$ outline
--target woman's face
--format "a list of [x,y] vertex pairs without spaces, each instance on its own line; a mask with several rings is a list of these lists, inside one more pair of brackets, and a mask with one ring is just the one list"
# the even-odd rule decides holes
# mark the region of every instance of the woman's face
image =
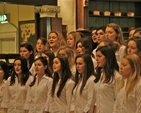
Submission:
[[71,48],[72,48],[76,45],[75,44],[74,38],[72,34],[68,34],[67,39],[67,45]]
[[59,74],[60,76],[61,74],[61,63],[59,59],[58,58],[54,58],[53,61],[53,71]]
[[97,37],[96,30],[93,30],[92,33],[92,39],[94,43],[97,43],[98,42]]
[[103,68],[105,66],[106,62],[106,57],[100,52],[102,51],[97,51],[96,53],[96,57],[97,65],[98,67],[102,67]]
[[28,60],[30,56],[33,52],[34,51],[29,51],[27,48],[23,47],[21,47],[20,50],[20,56],[26,58],[24,59]]
[[85,48],[83,47],[81,42],[80,41],[77,45],[76,50],[77,54],[84,54],[85,52]]
[[127,54],[137,54],[138,56],[139,49],[138,51],[137,45],[135,41],[132,40],[128,42],[127,47]]
[[37,51],[41,53],[46,49],[46,45],[43,44],[41,39],[39,39],[38,41],[37,39],[36,47]]
[[117,33],[115,31],[112,27],[106,27],[105,33],[107,33],[105,35],[107,39],[111,40],[112,41],[116,41],[117,37]]
[[122,58],[120,68],[120,72],[123,77],[127,78],[133,73],[133,69],[130,64],[128,60],[124,58]]
[[22,73],[21,65],[21,61],[20,60],[16,60],[14,63],[14,68],[15,72],[17,75],[21,75]]
[[0,79],[3,79],[4,77],[4,73],[5,75],[4,71],[0,65]]
[[39,75],[43,76],[45,73],[45,71],[47,67],[48,66],[44,66],[42,62],[40,60],[36,60],[34,63],[35,67],[34,68],[37,75]]
[[68,58],[68,55],[65,50],[61,49],[63,50],[59,50],[58,54],[59,52],[59,56],[60,55],[65,57]]
[[101,40],[105,39],[105,32],[101,29],[97,31],[97,40],[99,44]]
[[57,46],[58,42],[58,36],[54,33],[50,33],[48,38],[48,42],[50,46],[51,48],[52,46],[52,48]]
[[78,72],[79,73],[83,75],[84,75],[85,69],[85,63],[83,59],[83,58],[80,57],[76,59],[76,68]]

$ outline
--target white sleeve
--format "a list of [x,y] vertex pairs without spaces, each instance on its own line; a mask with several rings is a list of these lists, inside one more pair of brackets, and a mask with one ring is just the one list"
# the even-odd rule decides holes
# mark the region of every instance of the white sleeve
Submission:
[[94,107],[95,103],[95,84],[92,78],[87,85],[86,88],[87,86],[87,103],[83,111],[83,112],[87,113],[90,109],[90,108],[93,104]]
[[136,88],[135,92],[136,90],[136,98],[135,96],[136,104],[136,109],[135,113],[141,113],[141,84],[139,82],[140,85]]
[[47,86],[48,84],[47,88],[48,86],[47,97],[47,102],[45,107],[45,111],[49,111],[49,103],[51,96],[51,92],[53,80],[51,79],[49,79]]
[[74,86],[74,83],[71,79],[70,82],[69,80],[67,84],[66,82],[66,98],[67,104],[66,113],[70,113],[71,104],[72,98],[72,90]]
[[9,77],[6,83],[5,91],[4,92],[1,105],[2,108],[8,108],[11,95],[9,90],[10,78],[12,77]]
[[24,107],[25,110],[29,110],[32,98],[31,89],[33,86],[31,87],[29,86],[33,80],[35,78],[32,76],[30,76],[27,82],[28,82],[27,85],[28,85],[27,88],[28,86],[27,91],[26,98],[25,102]]

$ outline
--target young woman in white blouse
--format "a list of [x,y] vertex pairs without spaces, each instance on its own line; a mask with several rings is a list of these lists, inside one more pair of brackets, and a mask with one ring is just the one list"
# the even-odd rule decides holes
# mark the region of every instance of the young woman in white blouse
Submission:
[[94,68],[92,60],[90,55],[86,54],[83,54],[76,56],[76,61],[75,59],[76,65],[76,69],[77,69],[75,77],[75,85],[73,89],[73,97],[71,107],[71,112],[69,113],[93,113],[95,101],[95,90],[94,86],[95,88],[94,79],[95,79],[94,72]]
[[47,50],[52,50],[55,56],[57,55],[57,53],[58,49],[62,46],[65,46],[66,44],[65,38],[63,36],[61,32],[55,31],[51,31],[48,35],[47,48]]
[[140,37],[136,37],[132,36],[134,37],[128,39],[127,42],[126,48],[126,52],[127,56],[129,54],[134,54],[138,55],[141,60],[141,38]]
[[70,47],[66,46],[63,46],[59,48],[57,54],[57,55],[61,55],[67,58],[69,63],[69,66],[72,74],[72,78],[74,81],[76,70],[75,61],[74,52]]
[[47,41],[45,37],[39,37],[36,42],[36,49],[35,58],[33,59],[35,59],[42,56],[42,54],[46,49],[46,47]]
[[76,49],[77,55],[82,54],[88,54],[91,56],[94,66],[94,70],[97,65],[96,63],[97,63],[95,59],[95,57],[93,53],[92,52],[92,44],[91,39],[84,37],[86,38],[82,38],[77,41],[76,45]]
[[28,88],[28,90],[25,104],[24,108],[26,111],[26,113],[43,113],[45,109],[46,105],[48,105],[49,98],[51,91],[52,80],[50,71],[48,67],[48,63],[46,58],[44,57],[39,57],[34,61],[36,74],[34,77],[34,80],[33,80]]
[[30,73],[28,69],[26,59],[22,57],[19,57],[15,59],[13,63],[14,67],[14,69],[11,76],[8,79],[6,83],[6,86],[3,97],[1,107],[4,108],[6,113],[25,113],[24,107],[27,91],[28,86],[31,81],[31,78]]
[[106,27],[105,34],[106,38],[114,42],[114,41],[118,43],[120,44],[118,45],[120,45],[118,50],[117,50],[115,54],[116,54],[117,61],[120,62],[122,58],[125,54],[125,47],[126,49],[125,42],[123,36],[122,30],[120,26],[118,24],[114,23],[109,23]]
[[75,57],[76,55],[76,50],[75,52],[76,47],[76,43],[80,38],[81,40],[81,36],[79,32],[75,31],[72,31],[68,33],[67,38],[67,46],[69,47],[73,50],[74,54]]
[[[6,85],[6,81],[9,76],[9,68],[7,63],[3,61],[0,61],[0,104],[1,104],[4,92]],[[0,113],[4,113],[4,109],[3,108],[2,109],[0,105]]]
[[27,61],[27,66],[29,70],[33,76],[35,75],[34,66],[34,62],[33,64],[34,60],[34,50],[31,44],[29,43],[24,43],[20,45],[20,56],[25,58]]
[[140,58],[135,54],[131,54],[133,55],[128,55],[123,57],[121,62],[120,71],[122,75],[122,78],[118,87],[118,90],[116,102],[115,106],[114,111],[113,113],[140,113],[141,111],[141,71]]
[[121,76],[118,71],[119,69],[119,67],[116,60],[115,53],[112,47],[108,46],[100,46],[102,47],[98,47],[98,50],[97,48],[96,53],[97,66],[96,71],[95,87],[96,93],[96,113],[111,113],[113,112],[114,104],[116,99],[116,95],[117,89]]
[[56,56],[53,61],[53,72],[54,70],[53,78],[53,82],[52,86],[51,97],[49,102],[49,106],[47,105],[46,109],[47,113],[49,112],[50,113],[69,113],[70,111],[71,100],[72,94],[72,90],[74,86],[74,83],[72,79],[71,80],[72,75],[70,70],[67,58],[62,56]]

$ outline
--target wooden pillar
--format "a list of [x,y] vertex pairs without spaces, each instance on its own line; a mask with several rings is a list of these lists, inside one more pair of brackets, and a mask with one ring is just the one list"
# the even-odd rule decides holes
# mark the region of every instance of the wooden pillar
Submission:
[[88,0],[76,0],[76,29],[82,28],[83,29],[88,29],[88,13],[89,15],[88,10]]
[[40,35],[40,26],[39,28],[40,24],[40,14],[39,13],[35,13],[35,35],[36,39],[38,39]]
[[76,0],[76,29],[83,28],[84,28],[84,13],[83,0]]
[[35,25],[36,39],[40,38],[38,37],[43,37],[47,38],[47,34],[52,30],[57,30],[61,32],[62,32],[62,18],[57,18],[56,15],[60,10],[60,7],[59,6],[43,5],[41,6],[35,6]]

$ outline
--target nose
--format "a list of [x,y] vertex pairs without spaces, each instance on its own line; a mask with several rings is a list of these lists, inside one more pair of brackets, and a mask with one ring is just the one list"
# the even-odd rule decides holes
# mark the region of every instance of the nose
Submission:
[[98,60],[97,56],[96,58],[95,58],[97,62]]
[[105,37],[108,38],[108,33],[105,33]]
[[131,49],[129,47],[127,51],[128,54],[131,53]]
[[79,49],[79,47],[77,47],[76,50],[77,52]]
[[121,65],[119,68],[121,71],[123,69]]
[[79,64],[76,64],[76,68],[77,70],[79,66],[77,65]]
[[97,34],[98,39],[100,36],[100,34]]
[[19,69],[18,68],[17,64],[15,67],[14,65],[15,69]]
[[49,40],[52,40],[53,38],[54,37],[50,37]]
[[24,54],[22,52],[21,54],[22,58]]

